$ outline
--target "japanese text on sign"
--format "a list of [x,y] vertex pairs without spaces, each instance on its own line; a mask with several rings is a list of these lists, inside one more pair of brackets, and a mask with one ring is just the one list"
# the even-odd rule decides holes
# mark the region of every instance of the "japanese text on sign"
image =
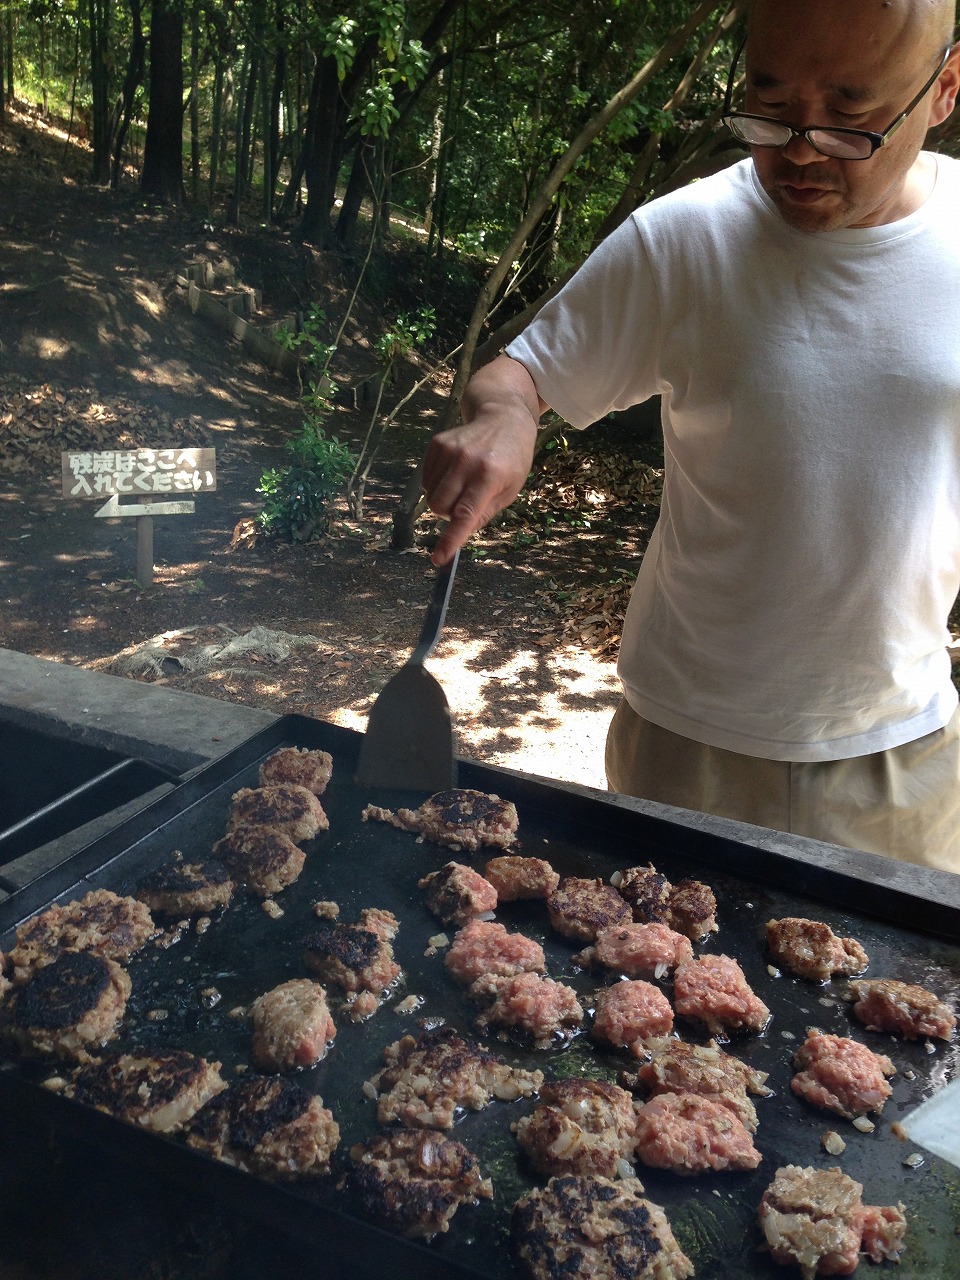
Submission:
[[165,493],[191,494],[216,490],[215,449],[157,449],[143,448],[135,450],[78,451],[61,453],[63,497],[86,498],[101,498],[113,495],[147,495]]

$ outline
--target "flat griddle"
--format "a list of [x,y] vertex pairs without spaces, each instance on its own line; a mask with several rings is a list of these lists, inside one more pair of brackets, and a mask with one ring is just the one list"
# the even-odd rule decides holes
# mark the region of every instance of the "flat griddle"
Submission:
[[[473,1008],[445,971],[441,954],[425,957],[429,938],[442,929],[424,907],[417,879],[454,857],[481,870],[488,854],[462,856],[360,816],[365,803],[418,804],[424,796],[361,792],[352,781],[361,735],[305,717],[280,719],[0,906],[0,950],[9,948],[17,925],[54,901],[68,902],[99,886],[129,894],[143,876],[179,849],[188,860],[204,858],[224,831],[233,791],[255,783],[259,764],[281,745],[322,748],[334,755],[334,778],[323,800],[331,828],[306,846],[309,857],[299,881],[276,897],[284,915],[274,920],[243,890],[203,934],[191,930],[171,947],[148,944],[129,964],[134,990],[116,1050],[186,1048],[222,1063],[225,1079],[249,1060],[250,1024],[229,1014],[281,981],[306,975],[299,943],[318,924],[311,903],[333,898],[349,922],[366,906],[388,907],[401,921],[394,949],[406,978],[389,1002],[362,1025],[337,1016],[337,1042],[326,1060],[298,1077],[331,1107],[343,1131],[333,1176],[318,1183],[273,1184],[191,1152],[178,1139],[152,1136],[43,1089],[50,1067],[8,1065],[0,1073],[0,1102],[95,1146],[117,1163],[198,1191],[205,1201],[256,1216],[321,1252],[329,1277],[516,1278],[508,1247],[509,1214],[516,1199],[539,1181],[524,1164],[509,1126],[534,1103],[497,1104],[460,1118],[452,1133],[475,1152],[496,1190],[493,1201],[460,1208],[447,1232],[427,1244],[405,1241],[367,1222],[337,1183],[351,1145],[377,1131],[375,1105],[361,1088],[382,1064],[383,1047],[418,1027],[419,1018],[443,1019],[468,1034]],[[956,1006],[960,992],[960,909],[885,883],[884,862],[864,855],[865,875],[811,865],[651,814],[596,793],[461,761],[460,784],[513,799],[520,814],[520,853],[547,858],[561,874],[609,877],[615,870],[650,860],[673,881],[689,875],[709,882],[717,895],[720,930],[697,949],[734,955],[774,1015],[768,1031],[729,1046],[745,1061],[768,1072],[775,1096],[757,1099],[762,1164],[755,1172],[685,1177],[637,1166],[649,1197],[664,1206],[680,1244],[694,1262],[697,1280],[752,1280],[790,1275],[760,1251],[755,1209],[776,1168],[787,1163],[840,1168],[863,1184],[866,1204],[904,1203],[909,1221],[908,1245],[897,1280],[957,1280],[960,1172],[927,1153],[919,1169],[902,1164],[914,1148],[897,1140],[889,1127],[957,1074],[960,1043],[912,1044],[866,1031],[851,1016],[839,982],[820,986],[787,975],[772,977],[763,944],[763,923],[772,916],[810,915],[861,941],[872,959],[868,976],[889,976],[929,986]],[[872,1134],[806,1104],[790,1094],[790,1056],[811,1026],[860,1039],[894,1059],[893,1094]],[[597,1049],[584,1035],[561,1049],[537,1052],[486,1038],[509,1063],[543,1069],[549,1079],[585,1074],[613,1080],[630,1059]],[[603,978],[582,972],[571,962],[577,947],[550,933],[543,903],[507,903],[497,919],[543,942],[551,976],[574,987],[587,1007]],[[833,1128],[848,1142],[839,1158],[825,1155],[819,1137]],[[424,997],[422,1008],[397,1015],[395,1005],[410,993]],[[706,1039],[677,1023],[686,1039]]]

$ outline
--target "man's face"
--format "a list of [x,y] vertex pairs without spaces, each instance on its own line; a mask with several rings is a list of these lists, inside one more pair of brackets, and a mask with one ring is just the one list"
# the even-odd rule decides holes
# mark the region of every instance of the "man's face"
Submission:
[[[798,0],[786,7],[781,0],[753,0],[747,46],[745,111],[778,119],[797,127],[828,126],[883,132],[898,117],[932,73],[944,47],[934,48],[929,32],[910,0],[881,5],[877,0]],[[905,217],[921,205],[929,191],[928,169],[917,158],[928,129],[950,114],[957,91],[957,55],[953,56],[931,89],[888,142],[866,161],[844,161],[821,155],[803,138],[794,138],[783,148],[752,148],[758,179],[788,225],[810,232],[879,225]]]

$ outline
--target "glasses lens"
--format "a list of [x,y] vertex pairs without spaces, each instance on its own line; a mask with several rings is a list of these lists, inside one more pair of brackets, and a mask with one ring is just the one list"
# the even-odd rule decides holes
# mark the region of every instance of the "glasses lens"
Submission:
[[816,149],[829,156],[844,159],[867,159],[873,154],[872,140],[867,136],[850,131],[836,131],[821,129],[812,129],[809,134],[809,140]]
[[763,118],[743,115],[732,115],[727,117],[725,122],[735,136],[750,145],[765,147],[782,147],[789,141],[792,135],[791,129],[776,121]]

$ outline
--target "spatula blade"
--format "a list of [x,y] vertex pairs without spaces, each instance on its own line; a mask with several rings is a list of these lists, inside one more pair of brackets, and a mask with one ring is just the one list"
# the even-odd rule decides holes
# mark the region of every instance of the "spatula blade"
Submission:
[[457,774],[451,713],[443,689],[437,680],[420,665],[408,663],[397,672],[380,692],[371,709],[359,756],[356,781],[367,787],[426,791],[432,793],[456,787]]

